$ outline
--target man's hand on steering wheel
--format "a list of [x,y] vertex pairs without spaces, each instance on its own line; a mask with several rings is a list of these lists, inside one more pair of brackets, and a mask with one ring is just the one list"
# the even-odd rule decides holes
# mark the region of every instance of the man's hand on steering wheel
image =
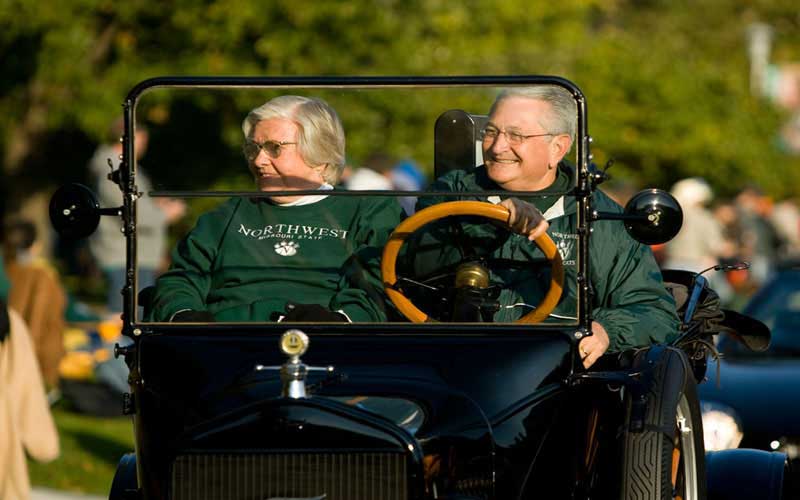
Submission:
[[462,215],[475,215],[484,217],[507,225],[509,230],[526,234],[540,249],[551,265],[550,287],[542,300],[533,310],[515,321],[515,323],[535,324],[547,318],[557,304],[563,291],[564,272],[562,260],[554,242],[545,231],[549,226],[539,211],[532,205],[513,198],[498,205],[476,201],[455,201],[439,203],[423,209],[401,222],[395,229],[384,248],[381,263],[381,270],[386,294],[401,313],[413,322],[424,322],[431,321],[430,317],[411,302],[397,286],[396,262],[400,248],[409,236],[425,225],[446,217]]
[[513,197],[502,201],[498,204],[508,209],[509,213],[508,225],[515,233],[526,235],[531,242],[546,232],[549,227],[549,224],[539,210],[532,204]]

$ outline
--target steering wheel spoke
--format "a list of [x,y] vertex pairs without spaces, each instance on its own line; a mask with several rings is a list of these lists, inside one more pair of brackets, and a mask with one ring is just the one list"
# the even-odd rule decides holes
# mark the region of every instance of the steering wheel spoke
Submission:
[[398,276],[395,285],[395,289],[402,289],[404,284],[408,284],[422,288],[431,291],[438,292],[442,290],[442,287],[433,286],[424,282],[427,281],[437,281],[441,279],[445,278],[449,275],[445,274],[426,279],[422,281],[413,280],[409,278]]

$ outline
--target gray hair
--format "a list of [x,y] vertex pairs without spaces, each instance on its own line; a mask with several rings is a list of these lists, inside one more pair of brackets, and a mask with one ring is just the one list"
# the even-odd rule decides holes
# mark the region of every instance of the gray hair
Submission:
[[554,85],[539,85],[528,87],[513,87],[504,90],[498,95],[489,112],[490,117],[502,101],[509,98],[517,97],[543,101],[551,105],[552,113],[542,117],[540,123],[547,132],[555,134],[568,134],[574,144],[577,126],[577,112],[576,101],[570,92],[562,87]]
[[257,122],[277,118],[290,120],[298,126],[298,151],[305,162],[311,166],[325,165],[322,175],[325,181],[331,184],[337,184],[345,163],[345,136],[343,127],[338,115],[334,109],[321,99],[290,95],[285,95],[274,98],[249,112],[242,124],[242,130],[246,139],[250,139]]

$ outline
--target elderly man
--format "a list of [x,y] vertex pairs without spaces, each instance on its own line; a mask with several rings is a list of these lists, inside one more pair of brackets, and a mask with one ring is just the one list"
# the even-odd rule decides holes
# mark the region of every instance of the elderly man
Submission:
[[[279,96],[251,111],[243,122],[245,158],[258,190],[270,196],[254,198],[241,197],[230,199],[200,218],[196,226],[178,245],[172,255],[172,268],[158,280],[152,306],[152,320],[161,321],[267,321],[280,319],[302,321],[385,321],[384,301],[379,274],[380,251],[400,217],[401,208],[394,198],[340,197],[327,195],[339,179],[345,161],[345,139],[343,127],[335,110],[322,100],[298,96]],[[285,193],[300,190],[318,190],[318,194],[306,196]]]
[[[491,196],[476,199],[498,203],[511,211],[511,227],[516,232],[498,248],[491,249],[492,257],[523,262],[541,255],[525,238],[532,240],[547,230],[561,252],[567,276],[574,276],[577,232],[575,225],[576,205],[573,198],[560,195],[573,189],[575,170],[562,159],[570,150],[575,137],[577,116],[575,102],[569,92],[557,85],[508,89],[498,97],[491,108],[488,121],[482,132],[484,165],[470,170],[456,170],[445,175],[434,184],[433,189],[441,191],[529,191],[538,193],[524,200]],[[591,239],[591,283],[593,290],[593,335],[581,339],[579,348],[587,369],[607,350],[617,351],[671,339],[677,334],[678,320],[673,299],[664,287],[659,270],[649,248],[630,239],[619,221],[600,221],[594,224]],[[513,306],[536,302],[535,296],[543,291],[529,288],[536,278],[517,267],[508,273],[497,272],[507,289],[500,295],[501,309],[494,316],[494,321],[513,321],[529,311]],[[592,199],[597,210],[620,212],[621,208],[602,192],[597,191]],[[465,232],[473,237],[485,233],[484,241],[497,240],[498,235],[490,225],[476,225]],[[567,289],[555,313],[576,311],[574,291]],[[452,199],[429,197],[419,200],[418,209]]]

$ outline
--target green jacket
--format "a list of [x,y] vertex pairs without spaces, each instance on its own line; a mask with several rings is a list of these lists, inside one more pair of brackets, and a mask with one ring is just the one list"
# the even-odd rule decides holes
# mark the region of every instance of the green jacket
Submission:
[[[664,287],[660,271],[648,246],[638,243],[629,236],[620,221],[598,221],[593,224],[593,232],[590,238],[590,278],[593,289],[593,318],[605,328],[610,338],[610,350],[615,351],[671,340],[677,336],[679,323],[673,299]],[[541,194],[554,193],[545,197],[526,198],[539,208],[551,224],[548,232],[558,247],[565,268],[565,290],[559,303],[551,316],[574,318],[577,311],[575,291],[577,250],[576,205],[574,197],[554,194],[569,191],[572,184],[573,168],[561,163],[556,182]],[[465,226],[463,236],[475,253],[489,255],[493,258],[520,262],[543,259],[542,252],[523,235],[512,234],[494,224],[476,221]],[[504,285],[499,298],[501,305],[538,304],[548,283],[549,269],[532,266],[530,271],[518,267],[493,271],[492,279]],[[432,191],[498,191],[503,190],[489,178],[483,166],[469,172],[462,170],[452,171],[435,182]],[[593,196],[593,207],[598,211],[621,212],[621,207],[598,189]],[[516,306],[502,309],[495,314],[495,321],[513,321],[528,312],[530,308]],[[480,197],[446,198],[426,197],[418,201],[418,210],[443,201],[474,199],[499,203],[499,199]],[[453,255],[448,255],[439,247],[437,256],[427,255],[425,260],[452,263]]]
[[196,226],[173,250],[171,269],[158,279],[152,307],[151,321],[169,321],[176,312],[187,309],[210,311],[218,321],[271,321],[284,312],[287,301],[322,305],[332,310],[341,310],[353,321],[385,321],[385,305],[380,276],[380,255],[388,236],[399,221],[401,208],[394,198],[343,197],[329,196],[313,204],[286,207],[273,204],[264,199],[236,198],[228,200],[212,211],[200,217]]

